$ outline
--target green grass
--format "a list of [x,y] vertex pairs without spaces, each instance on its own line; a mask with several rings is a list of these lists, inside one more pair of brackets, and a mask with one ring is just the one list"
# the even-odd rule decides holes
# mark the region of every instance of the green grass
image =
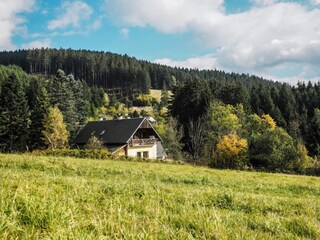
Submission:
[[320,179],[315,177],[232,171],[222,171],[184,165],[177,165],[135,162],[105,161],[98,160],[32,156],[22,155],[0,155],[0,239],[320,239]]

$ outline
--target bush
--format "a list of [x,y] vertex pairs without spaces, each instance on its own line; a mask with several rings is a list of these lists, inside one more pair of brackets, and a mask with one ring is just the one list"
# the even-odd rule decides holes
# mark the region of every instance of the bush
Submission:
[[305,169],[305,174],[310,175],[316,176],[320,176],[320,160],[316,158],[315,158],[313,162],[310,166]]
[[85,149],[90,150],[98,149],[99,150],[106,149],[103,144],[103,143],[98,137],[94,136],[93,136],[91,137],[90,137],[87,143],[84,147]]
[[248,159],[248,143],[246,139],[242,139],[240,138],[235,134],[228,134],[230,135],[225,135],[219,142],[216,146],[215,152],[214,155],[214,160],[212,164],[213,167],[221,168],[238,169],[244,169],[247,167]]
[[281,128],[276,128],[275,130],[269,129],[262,133],[253,134],[251,138],[251,143],[249,148],[250,162],[254,168],[265,169],[271,171],[278,171],[295,170],[294,168],[299,160],[299,156],[294,139],[284,130]]
[[308,155],[308,151],[306,147],[302,143],[298,143],[297,146],[298,161],[295,161],[290,164],[290,168],[295,170],[296,173],[299,173],[304,174],[308,168],[312,168],[314,164],[313,163],[313,159],[309,156]]
[[56,150],[49,150],[39,151],[33,152],[33,154],[47,156],[66,157],[84,158],[103,159],[107,159],[111,157],[111,155],[109,151],[105,149],[101,150],[93,149],[95,150],[88,150],[68,149],[58,149]]
[[150,95],[140,95],[133,101],[133,105],[136,106],[142,107],[143,106],[152,106],[156,101],[157,100]]
[[112,160],[126,161],[143,162],[164,163],[171,164],[175,164],[182,165],[186,163],[182,161],[175,161],[167,159],[165,160],[138,158],[126,156],[112,155],[109,151],[105,149],[100,150],[94,149],[96,150],[91,150],[85,149],[87,150],[69,149],[58,149],[56,150],[50,150],[34,151],[31,153],[32,155],[41,156],[67,157],[80,158],[87,158],[96,159],[107,160],[105,159]]

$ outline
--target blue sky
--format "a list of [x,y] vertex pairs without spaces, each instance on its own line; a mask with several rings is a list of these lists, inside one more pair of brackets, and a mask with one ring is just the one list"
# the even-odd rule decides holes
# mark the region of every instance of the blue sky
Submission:
[[99,0],[95,1],[83,0],[0,0],[0,50],[9,50],[25,48],[45,47],[83,49],[114,52],[168,65],[204,69],[220,69],[224,71],[254,74],[270,79],[286,82],[295,83],[299,80],[307,80],[316,81],[320,80],[320,0],[196,0]]

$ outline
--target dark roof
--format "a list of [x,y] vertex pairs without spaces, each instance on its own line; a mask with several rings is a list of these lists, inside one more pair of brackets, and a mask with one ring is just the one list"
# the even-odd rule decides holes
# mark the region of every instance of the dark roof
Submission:
[[109,152],[113,154],[114,153],[125,146],[127,146],[123,144],[119,144],[117,145],[105,145],[105,146],[108,150]]
[[86,126],[81,130],[77,136],[74,141],[75,144],[86,144],[90,137],[94,135],[102,140],[104,144],[126,144],[130,139],[135,132],[142,123],[143,121],[147,121],[146,118],[134,118],[130,119],[122,119],[102,121],[96,121],[88,122]]

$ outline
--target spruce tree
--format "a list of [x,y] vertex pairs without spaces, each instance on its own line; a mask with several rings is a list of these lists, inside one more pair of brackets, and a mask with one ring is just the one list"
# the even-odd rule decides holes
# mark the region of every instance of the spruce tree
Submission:
[[35,80],[31,85],[30,96],[30,101],[29,106],[30,104],[30,128],[29,145],[32,150],[46,147],[43,140],[43,136],[42,132],[44,129],[44,120],[48,113],[49,104],[49,100],[48,95],[46,90],[39,80]]
[[69,132],[70,132],[72,137],[75,132],[77,127],[76,126],[77,119],[76,118],[76,101],[73,92],[71,88],[71,84],[69,84],[69,80],[65,75],[65,74],[62,70],[58,70],[58,71],[54,79],[51,80],[49,84],[49,88],[50,104],[59,108],[59,109],[63,115],[65,123]]
[[76,111],[75,113],[76,123],[75,128],[79,128],[80,126],[84,126],[87,120],[88,114],[88,101],[85,97],[86,94],[85,89],[86,85],[82,82],[74,79],[73,75],[69,75],[67,78],[69,87],[72,90],[75,102],[75,107]]
[[167,107],[169,102],[169,93],[166,87],[166,85],[164,82],[163,86],[163,90],[162,88],[161,95],[160,105],[161,109],[163,107]]
[[2,84],[0,96],[0,151],[7,152],[12,152],[23,151],[26,149],[26,145],[28,130],[28,108],[27,101],[24,90],[20,81],[14,71]]

